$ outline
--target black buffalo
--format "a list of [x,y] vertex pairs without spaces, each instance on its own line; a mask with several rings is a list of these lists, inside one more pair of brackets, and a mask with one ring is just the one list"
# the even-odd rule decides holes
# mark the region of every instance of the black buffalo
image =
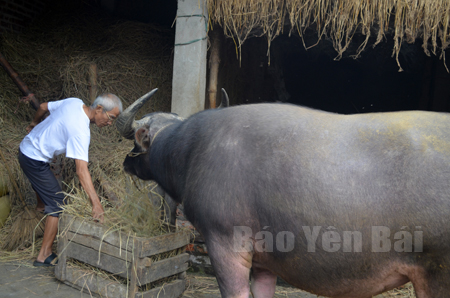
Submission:
[[152,113],[135,122],[136,112],[155,90],[133,104],[119,117],[118,128],[125,137],[135,139],[135,147],[123,162],[125,171],[145,180],[156,180],[175,201],[184,203],[185,215],[204,236],[223,297],[248,297],[250,288],[254,297],[273,297],[277,275],[296,287],[318,295],[334,297],[370,297],[412,281],[418,298],[450,297],[450,118],[449,114],[416,111],[351,115],[341,115],[285,104],[257,104],[202,111],[185,120],[168,113]]

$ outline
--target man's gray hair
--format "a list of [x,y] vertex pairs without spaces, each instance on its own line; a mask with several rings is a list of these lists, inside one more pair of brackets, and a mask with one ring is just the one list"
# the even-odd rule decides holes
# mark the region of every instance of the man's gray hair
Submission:
[[111,93],[105,93],[100,95],[95,99],[95,100],[91,106],[93,109],[100,105],[104,108],[105,111],[110,111],[116,107],[118,107],[120,113],[122,113],[123,108],[121,100],[115,95]]

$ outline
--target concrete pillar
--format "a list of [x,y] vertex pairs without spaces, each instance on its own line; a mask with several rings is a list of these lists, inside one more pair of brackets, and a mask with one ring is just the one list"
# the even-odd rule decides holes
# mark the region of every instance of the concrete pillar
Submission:
[[195,113],[204,109],[206,88],[207,32],[206,26],[208,18],[206,6],[206,0],[178,0],[174,57],[173,81],[172,90],[172,102],[171,111],[182,117],[187,117]]

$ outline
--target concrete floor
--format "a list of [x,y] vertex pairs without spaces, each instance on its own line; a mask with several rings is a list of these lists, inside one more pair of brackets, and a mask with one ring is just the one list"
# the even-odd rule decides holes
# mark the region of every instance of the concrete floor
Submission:
[[0,297],[19,297],[23,298],[32,297],[44,297],[53,298],[60,297],[71,298],[90,297],[90,295],[81,293],[78,291],[56,280],[53,273],[54,269],[52,268],[37,268],[32,266],[32,262],[30,260],[29,264],[22,262],[18,263],[12,262],[4,263],[0,263]]
[[[89,294],[84,293],[57,280],[54,275],[54,268],[32,267],[32,260],[27,261],[13,262],[0,262],[0,298],[12,297],[29,298],[43,297],[50,298],[83,298],[94,297]],[[181,298],[220,298],[219,290],[214,277],[193,273],[187,273],[187,289]],[[277,286],[277,292],[275,297],[298,298],[317,298],[317,296],[303,292],[294,288]]]

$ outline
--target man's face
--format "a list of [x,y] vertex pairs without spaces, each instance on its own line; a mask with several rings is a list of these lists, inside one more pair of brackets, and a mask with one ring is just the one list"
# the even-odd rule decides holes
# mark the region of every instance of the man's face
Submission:
[[113,109],[109,111],[104,111],[103,107],[101,106],[97,106],[95,113],[95,119],[94,121],[97,126],[101,128],[102,127],[110,125],[116,120],[120,113],[118,106]]

